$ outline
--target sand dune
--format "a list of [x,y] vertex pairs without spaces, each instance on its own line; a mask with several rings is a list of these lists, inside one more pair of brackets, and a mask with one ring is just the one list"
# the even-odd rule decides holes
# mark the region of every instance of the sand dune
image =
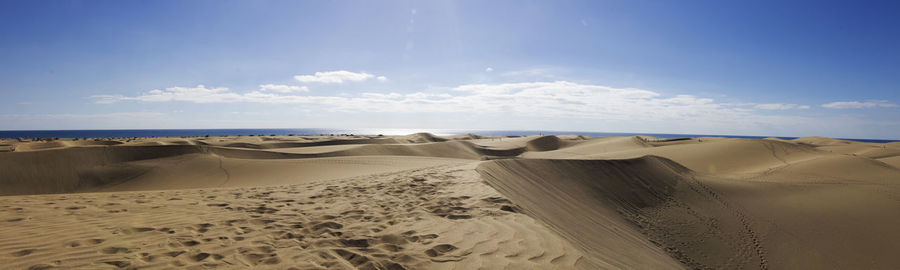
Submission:
[[858,142],[822,137],[812,136],[814,137],[803,137],[792,140],[789,142],[794,142],[802,144],[817,146],[827,146],[842,145],[855,144],[859,144]]
[[48,149],[63,148],[79,146],[95,146],[118,145],[123,143],[118,141],[94,140],[83,140],[79,141],[59,141],[39,142],[35,142],[22,144],[18,144],[15,150],[18,152],[33,151],[46,150]]
[[481,139],[485,137],[479,135],[468,133],[464,134],[460,134],[448,136],[444,136],[444,138],[452,140],[468,140]]
[[363,155],[385,155],[418,156],[445,157],[450,158],[473,159],[478,159],[502,156],[515,156],[522,152],[518,149],[506,150],[496,150],[479,147],[472,143],[467,141],[446,141],[448,142],[427,143],[408,145],[367,145],[362,147],[356,148],[324,154],[324,156],[340,156],[344,155],[348,156]]
[[900,168],[900,156],[893,156],[891,157],[879,158],[878,161],[880,161],[884,163],[892,166],[896,168]]
[[364,146],[365,145],[359,144],[339,144],[335,145],[312,146],[300,147],[290,147],[282,148],[268,149],[269,151],[278,152],[288,153],[305,154],[321,154],[340,151],[347,150]]
[[[458,162],[458,160],[429,157],[410,158],[401,156],[374,156],[364,157],[350,156],[343,158],[298,158],[270,152],[207,148],[192,146],[168,146],[126,147],[110,148],[79,148],[61,149],[38,152],[8,153],[0,156],[0,168],[5,176],[0,181],[3,186],[1,195],[59,193],[110,190],[141,190],[241,186],[251,186],[300,183],[308,179],[332,179]],[[368,152],[376,155],[384,152]]]
[[393,139],[401,143],[418,143],[437,142],[441,142],[449,140],[446,138],[439,137],[429,133],[416,133],[410,135],[399,137]]
[[[41,151],[13,152],[0,153],[0,168],[4,176],[0,181],[4,188],[0,191],[0,195],[58,193],[105,190],[105,186],[120,185],[124,182],[131,181],[124,186],[135,186],[137,182],[157,182],[146,180],[157,175],[170,179],[162,182],[182,182],[182,185],[165,184],[159,187],[172,188],[183,188],[218,187],[226,175],[221,172],[233,167],[247,168],[259,177],[266,175],[281,179],[304,179],[314,176],[321,178],[335,178],[355,176],[361,173],[375,173],[390,169],[399,170],[451,162],[440,158],[477,160],[502,156],[514,156],[520,154],[523,149],[497,150],[484,148],[467,141],[445,141],[411,144],[368,144],[356,143],[284,148],[256,149],[209,146],[200,144],[148,145],[144,142],[134,145],[129,144],[110,147],[70,147]],[[274,184],[288,184],[283,180],[270,180],[264,177],[256,182]],[[148,189],[158,189],[154,185],[140,184]],[[315,163],[308,160],[313,158],[324,158]],[[360,156],[373,156],[364,161]],[[159,175],[160,170],[172,172]],[[338,165],[326,166],[327,161]],[[334,157],[349,157],[340,160]],[[405,156],[422,158],[400,158]],[[292,174],[299,177],[285,177]],[[325,173],[335,171],[340,173]]]
[[852,182],[893,185],[900,184],[900,169],[878,160],[854,156],[840,155],[829,155],[794,163],[774,169],[760,176],[759,178],[782,183],[796,183],[800,182],[809,183],[845,183]]
[[[221,187],[247,187],[298,184],[314,181],[322,181],[420,168],[450,164],[467,163],[460,160],[426,157],[363,156],[359,157],[323,158],[293,160],[254,160],[225,158],[213,155],[201,155],[197,154],[155,160],[132,162],[131,166],[152,168],[119,184],[98,187],[93,189],[85,189],[79,191],[129,191]],[[182,181],[189,178],[192,181]]]
[[[647,207],[663,203],[677,182],[677,172],[686,170],[673,162],[653,157],[632,160],[614,161],[539,160],[503,160],[483,164],[478,167],[479,172],[489,184],[532,215],[549,225],[570,241],[584,249],[596,265],[606,268],[678,269],[681,265],[652,243],[616,211],[631,211],[635,208]],[[595,179],[605,179],[601,183]]]
[[212,152],[225,156],[240,158],[267,158],[271,159],[292,158],[305,158],[351,156],[379,155],[437,157],[480,160],[501,157],[513,157],[523,152],[525,148],[497,149],[483,147],[468,141],[447,141],[443,142],[406,144],[368,144],[358,145],[350,144],[330,145],[330,149],[325,149],[321,146],[315,146],[315,148],[305,149],[310,147],[297,147],[265,149],[267,151],[254,151],[246,149],[226,148],[207,148]]
[[215,189],[196,189],[144,192],[85,193],[59,195],[15,196],[0,197],[0,216],[4,225],[0,231],[0,260],[9,268],[139,268],[208,267],[294,269],[436,269],[511,268],[516,269],[587,268],[582,252],[527,215],[503,210],[511,204],[495,191],[482,183],[470,164],[460,166],[448,165],[293,185]]
[[563,148],[569,147],[583,142],[585,138],[578,136],[539,136],[504,137],[495,137],[476,139],[471,140],[474,145],[479,148],[498,151],[504,151],[510,153],[523,154],[529,152],[537,152],[557,150]]
[[2,173],[0,195],[58,193],[72,192],[85,187],[110,184],[124,180],[144,172],[147,168],[137,166],[115,165],[138,160],[170,157],[180,155],[198,153],[200,148],[192,146],[116,146],[112,147],[81,147],[28,152],[14,152],[0,153],[0,169]]
[[604,137],[590,140],[573,145],[564,149],[556,149],[556,151],[551,151],[540,153],[525,153],[522,157],[533,158],[583,158],[584,156],[593,155],[599,153],[613,152],[638,149],[647,147],[651,147],[645,141],[638,137]]
[[883,145],[863,143],[857,143],[855,144],[850,144],[834,146],[821,146],[816,148],[826,151],[839,154],[859,156],[875,159],[891,157],[896,156],[900,156],[900,148],[896,147],[888,147]]
[[695,171],[717,174],[750,174],[759,173],[792,162],[810,159],[821,155],[822,151],[810,146],[783,142],[764,140],[737,139],[695,140],[690,141],[684,140],[677,144],[658,146],[635,137],[595,141],[589,141],[575,146],[554,151],[528,153],[523,156],[530,158],[539,158],[600,159],[614,159],[635,158],[647,155],[654,155],[664,157],[675,161]]
[[0,255],[0,263],[10,268],[223,268],[324,269],[564,269],[785,268],[897,269],[900,261],[893,253],[900,248],[900,214],[900,143],[866,143],[817,137],[790,140],[776,139],[687,138],[548,136],[488,137],[466,134],[443,137],[420,133],[403,136],[233,136],[221,137],[66,139],[36,142],[0,139],[0,196]]
[[[674,162],[663,158],[649,156],[627,160],[510,160],[494,161],[480,165],[478,169],[488,183],[537,218],[547,223],[567,239],[583,248],[590,258],[613,268],[678,268],[683,267],[724,269],[747,268],[793,268],[890,269],[900,265],[900,259],[892,255],[900,246],[900,233],[896,229],[900,222],[900,201],[897,196],[899,171],[893,170],[893,174],[859,175],[863,179],[891,180],[877,185],[855,185],[822,179],[816,184],[807,185],[737,181],[707,176],[699,176]],[[809,165],[827,168],[849,160],[834,159]]]
[[545,151],[556,150],[561,147],[561,141],[558,137],[554,136],[543,136],[527,141],[525,148],[528,151]]

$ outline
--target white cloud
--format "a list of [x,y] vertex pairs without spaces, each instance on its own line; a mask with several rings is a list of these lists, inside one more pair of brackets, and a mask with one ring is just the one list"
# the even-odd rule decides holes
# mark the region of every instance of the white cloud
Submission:
[[485,70],[485,72],[492,72],[494,69],[490,67],[487,67]]
[[[484,123],[495,123],[503,128],[528,128],[537,125],[573,130],[588,130],[685,133],[702,134],[793,135],[806,135],[859,136],[844,131],[854,121],[790,115],[761,114],[757,110],[806,109],[810,106],[791,104],[722,103],[713,99],[688,95],[666,95],[646,89],[622,88],[562,81],[533,82],[493,84],[469,84],[423,92],[402,93],[390,92],[337,93],[329,95],[310,95],[300,92],[285,93],[270,91],[235,92],[223,87],[171,87],[164,90],[151,90],[135,96],[111,95],[92,96],[98,104],[130,101],[141,102],[244,103],[281,104],[303,104],[289,108],[325,114],[336,112],[354,114],[397,113],[414,118],[429,114],[447,116],[450,122],[462,119],[478,119]],[[897,105],[887,102],[874,102],[875,106],[889,107]],[[243,120],[253,124],[261,120],[253,118]],[[363,116],[358,121],[377,121]],[[883,128],[889,134],[891,129]]]
[[317,72],[312,75],[298,75],[293,77],[298,81],[305,83],[342,83],[346,81],[364,81],[375,77],[375,75],[363,72],[358,73],[342,70],[339,71]]
[[164,90],[155,89],[138,96],[132,97],[128,97],[120,95],[97,95],[92,97],[96,99],[96,103],[112,103],[120,101],[129,100],[148,102],[185,101],[199,103],[214,103],[243,101],[243,96],[229,91],[227,88],[208,88],[203,85],[199,85],[195,87],[171,87]]
[[884,107],[882,108],[898,107],[898,105],[885,100],[871,100],[863,102],[857,101],[851,101],[833,102],[821,105],[822,107],[832,109],[854,109],[867,108]]
[[810,109],[810,106],[806,105],[791,104],[779,103],[771,103],[769,104],[756,104],[753,108],[764,110],[781,110],[802,109]]
[[198,103],[216,103],[239,102],[283,104],[307,104],[331,111],[356,112],[446,112],[469,113],[514,113],[518,116],[563,117],[618,119],[625,120],[687,118],[700,116],[723,118],[744,112],[722,106],[711,99],[685,95],[665,97],[654,91],[631,88],[620,88],[563,81],[496,84],[472,84],[456,86],[450,93],[431,93],[419,92],[403,94],[397,93],[366,93],[355,95],[319,96],[257,92],[237,93],[224,88],[209,88],[202,85],[195,87],[173,87],[162,90],[152,90],[137,96],[106,95],[94,96],[97,103],[110,103],[124,101],[157,102],[178,101]]
[[376,79],[381,82],[384,82],[388,80],[385,76],[378,76]]
[[238,102],[261,103],[327,103],[330,101],[338,101],[346,98],[340,97],[318,96],[310,96],[266,93],[259,91],[253,91],[241,94],[233,92],[226,88],[221,87],[209,88],[203,85],[199,85],[195,87],[171,87],[164,90],[154,89],[140,95],[132,97],[120,95],[96,95],[91,97],[95,99],[95,103],[106,104],[124,101],[155,102],[170,102],[175,101],[199,103],[231,103]]
[[588,23],[586,19],[581,19],[580,21],[583,26],[588,26]]
[[307,92],[309,91],[308,87],[304,86],[281,85],[269,84],[259,85],[259,91],[272,91],[281,93],[300,92]]
[[555,74],[565,73],[565,70],[557,68],[535,68],[531,69],[523,70],[518,70],[506,71],[499,74],[501,76],[507,77],[512,80],[557,80],[558,77]]

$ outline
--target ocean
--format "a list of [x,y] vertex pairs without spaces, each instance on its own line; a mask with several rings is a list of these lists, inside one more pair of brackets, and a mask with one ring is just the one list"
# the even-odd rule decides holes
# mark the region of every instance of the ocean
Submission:
[[[300,129],[130,129],[108,130],[24,130],[0,131],[0,138],[106,138],[129,137],[187,137],[210,136],[263,135],[309,135],[332,134],[380,135],[405,135],[420,132],[428,132],[439,136],[469,133],[486,136],[518,136],[544,134],[542,135],[580,135],[593,137],[614,136],[629,136],[642,135],[660,138],[709,137],[752,138],[763,138],[775,136],[747,136],[703,134],[633,133],[591,132],[569,131],[513,130],[509,130],[416,129],[335,129],[304,128]],[[846,140],[880,143],[894,142],[899,140],[858,139],[846,138],[839,138]],[[783,139],[794,139],[797,137],[776,137]]]

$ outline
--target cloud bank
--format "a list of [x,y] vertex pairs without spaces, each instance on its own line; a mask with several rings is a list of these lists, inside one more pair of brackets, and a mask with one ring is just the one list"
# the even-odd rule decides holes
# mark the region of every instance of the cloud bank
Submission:
[[[136,96],[102,95],[93,96],[96,103],[112,103],[125,101],[152,102],[233,103],[237,102],[279,104],[305,104],[317,110],[336,112],[458,113],[491,114],[513,113],[517,116],[544,117],[560,117],[586,119],[591,118],[628,121],[662,121],[692,119],[702,119],[708,121],[728,122],[738,118],[752,116],[752,109],[716,102],[712,99],[686,95],[665,96],[655,91],[633,88],[619,88],[590,84],[583,84],[565,81],[460,85],[443,92],[385,93],[366,92],[354,95],[325,96],[296,94],[305,90],[279,85],[261,85],[260,90],[241,93],[235,92],[223,87],[209,87],[202,85],[194,87],[174,87],[151,90]],[[809,107],[793,104],[757,104],[755,108],[765,110],[803,109]]]
[[781,110],[802,109],[810,109],[811,107],[807,105],[790,104],[780,103],[771,103],[769,104],[755,104],[754,108],[762,110]]
[[[320,123],[343,123],[347,125],[382,125],[384,121],[363,115],[379,114],[390,115],[388,123],[397,123],[439,125],[443,128],[478,125],[482,128],[503,129],[553,128],[560,130],[577,130],[682,133],[701,134],[726,134],[800,136],[815,135],[854,137],[883,137],[866,134],[873,132],[890,134],[900,122],[894,121],[867,121],[851,115],[823,115],[819,112],[796,113],[800,110],[813,109],[808,105],[789,103],[756,103],[722,102],[709,98],[691,95],[665,94],[648,89],[614,87],[561,80],[534,82],[467,84],[415,92],[363,92],[311,94],[306,86],[263,84],[256,90],[237,91],[222,87],[210,87],[203,85],[188,87],[179,86],[151,90],[135,95],[100,95],[92,96],[95,103],[141,102],[148,103],[181,102],[201,104],[234,103],[288,105],[277,109],[294,112],[277,119],[244,117],[239,119],[229,119],[230,126],[258,125],[266,121],[273,122],[268,126],[277,126],[298,121],[325,121]],[[370,80],[383,81],[388,79],[370,74],[339,71],[335,72],[320,72],[303,79],[308,82],[334,83]],[[836,109],[898,107],[893,103],[882,100],[865,101],[841,101],[820,105],[825,108]]]
[[281,85],[267,84],[258,86],[260,91],[272,91],[281,93],[300,92],[307,92],[309,91],[308,87],[304,86]]
[[[358,73],[342,70],[338,71],[317,72],[312,75],[298,75],[294,76],[294,79],[303,83],[341,83],[355,81],[364,81],[369,79],[376,78],[375,75],[363,72]],[[388,79],[383,76],[377,76],[378,81],[385,81]]]
[[827,103],[822,105],[822,107],[832,109],[851,109],[874,108],[878,107],[887,108],[898,107],[898,105],[885,100],[871,100],[863,102],[857,101],[844,101]]

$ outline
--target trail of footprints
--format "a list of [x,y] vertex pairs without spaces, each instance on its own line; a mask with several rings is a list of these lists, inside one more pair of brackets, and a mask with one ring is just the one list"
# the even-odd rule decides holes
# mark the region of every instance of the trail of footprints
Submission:
[[452,228],[452,222],[468,220],[476,216],[503,216],[515,211],[515,206],[501,197],[476,198],[448,193],[445,187],[458,184],[454,180],[457,176],[445,166],[347,179],[320,184],[228,189],[23,196],[0,198],[0,234],[5,243],[0,244],[0,262],[14,268],[38,269],[107,267],[111,268],[230,267],[263,267],[305,269],[400,269],[423,268],[435,263],[458,261],[472,252],[443,241],[438,233],[416,231],[411,224],[424,222]]
[[[711,188],[695,178],[685,180],[693,195],[703,198],[699,201],[706,201],[710,204],[692,207],[688,204],[673,198],[659,207],[642,209],[637,213],[620,212],[630,220],[649,236],[651,241],[661,246],[674,258],[691,268],[700,269],[723,268],[742,268],[748,265],[758,265],[758,269],[768,269],[767,251],[763,248],[760,235],[755,231],[751,220],[739,206],[731,204]],[[737,251],[734,257],[727,258],[721,257],[711,257],[704,253],[688,254],[681,248],[697,245],[703,245],[709,243],[718,244]],[[709,214],[708,208],[715,209],[724,209],[724,215]],[[671,235],[672,232],[679,232],[685,235]],[[695,223],[705,223],[699,226]]]

